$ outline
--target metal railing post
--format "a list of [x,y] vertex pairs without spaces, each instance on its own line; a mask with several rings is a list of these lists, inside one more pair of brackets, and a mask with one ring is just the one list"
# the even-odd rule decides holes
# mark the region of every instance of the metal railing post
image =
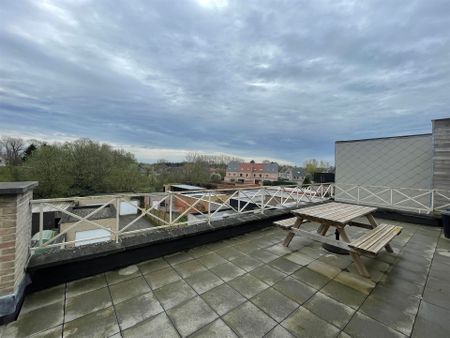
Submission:
[[212,192],[208,191],[208,223],[210,226],[211,222],[211,193]]
[[169,192],[169,224],[172,225],[173,219],[173,214],[172,216],[173,208],[173,193],[171,192]]
[[238,207],[237,209],[239,214],[241,212],[240,205],[241,204],[240,199],[240,189],[238,189],[237,193],[238,191]]
[[114,233],[115,235],[115,242],[118,243],[119,241],[120,222],[120,197],[116,198],[116,221]]
[[428,212],[433,212],[434,210],[434,206],[435,202],[434,204],[435,193],[435,189],[432,189],[431,192],[431,202],[430,200],[431,204],[430,202],[431,206],[430,205],[431,209],[430,207],[431,210]]
[[262,192],[263,189],[262,188],[260,189],[261,195],[261,213],[264,214],[264,194]]
[[357,185],[357,204],[361,203],[360,202],[360,187],[361,186]]
[[43,226],[44,220],[43,207],[43,203],[40,203],[39,208],[39,213],[40,211],[39,218],[39,247],[41,247],[43,243]]

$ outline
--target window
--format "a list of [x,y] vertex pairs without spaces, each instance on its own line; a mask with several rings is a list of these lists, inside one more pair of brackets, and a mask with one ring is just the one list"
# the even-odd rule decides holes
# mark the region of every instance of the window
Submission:
[[74,246],[79,246],[89,244],[110,241],[111,239],[111,234],[109,231],[102,229],[93,229],[95,230],[80,231],[75,233],[75,240],[77,241]]

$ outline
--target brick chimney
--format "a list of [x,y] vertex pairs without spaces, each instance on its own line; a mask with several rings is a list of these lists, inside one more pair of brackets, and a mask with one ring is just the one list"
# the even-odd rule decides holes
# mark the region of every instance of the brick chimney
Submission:
[[38,184],[37,182],[0,182],[0,323],[5,323],[14,320],[22,302],[25,288],[27,284],[27,277],[25,271],[30,252],[32,213],[30,201],[32,200],[33,190]]

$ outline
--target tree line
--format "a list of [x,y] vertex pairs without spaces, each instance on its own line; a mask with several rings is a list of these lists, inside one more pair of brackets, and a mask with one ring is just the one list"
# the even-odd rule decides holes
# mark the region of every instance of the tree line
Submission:
[[81,139],[71,142],[49,144],[44,142],[33,140],[26,141],[20,138],[4,137],[0,139],[0,156],[6,166],[0,166],[0,181],[39,181],[39,185],[35,191],[35,197],[44,198],[93,195],[104,193],[163,191],[165,183],[187,183],[206,186],[211,183],[221,181],[225,173],[227,162],[240,159],[224,155],[205,155],[193,152],[188,154],[184,162],[172,163],[162,160],[154,164],[140,164],[131,153],[113,148],[109,145],[100,143],[87,139]]
[[[172,163],[162,159],[153,164],[138,163],[133,154],[120,149],[115,149],[108,144],[100,143],[87,139],[81,139],[71,142],[49,144],[41,141],[33,140],[26,141],[20,138],[2,137],[0,141],[0,164],[7,164],[0,167],[0,181],[39,181],[39,185],[35,192],[36,198],[44,198],[92,195],[106,193],[163,191],[164,184],[173,183],[186,183],[211,187],[210,184],[220,182],[225,175],[227,164],[232,161],[244,162],[240,158],[224,155],[209,155],[192,152],[187,154],[184,162]],[[313,159],[304,162],[308,181],[310,183],[313,173],[323,168],[330,168],[329,163]]]
[[88,139],[80,139],[72,142],[48,144],[36,141],[28,144],[21,138],[3,137],[0,142],[0,154],[6,166],[0,167],[0,181],[24,181],[28,180],[39,181],[39,185],[35,191],[35,196],[39,198],[92,195],[92,194],[137,191],[147,191],[151,189],[149,178],[140,174],[138,163],[132,154],[123,150],[113,149],[110,145],[98,143]]

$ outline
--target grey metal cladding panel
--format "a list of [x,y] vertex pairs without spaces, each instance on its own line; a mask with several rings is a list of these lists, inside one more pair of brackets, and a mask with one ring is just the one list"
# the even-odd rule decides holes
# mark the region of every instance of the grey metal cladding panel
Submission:
[[432,166],[432,139],[431,135],[417,135],[417,136],[348,142],[336,143],[336,183],[381,186],[400,187],[423,188],[431,188]]

